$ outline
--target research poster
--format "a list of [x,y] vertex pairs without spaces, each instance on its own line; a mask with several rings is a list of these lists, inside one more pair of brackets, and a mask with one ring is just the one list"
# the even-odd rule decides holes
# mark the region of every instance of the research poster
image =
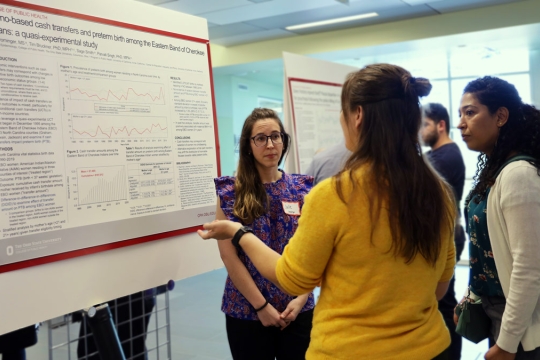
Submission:
[[213,178],[219,173],[208,41],[88,16],[11,1],[0,2],[0,266],[180,229],[188,229],[214,219],[215,197]]
[[343,135],[339,120],[341,105],[340,100],[342,85],[332,83],[303,79],[289,78],[289,91],[291,99],[293,125],[295,130],[297,149],[297,158],[300,173],[305,173],[316,153],[343,141]]

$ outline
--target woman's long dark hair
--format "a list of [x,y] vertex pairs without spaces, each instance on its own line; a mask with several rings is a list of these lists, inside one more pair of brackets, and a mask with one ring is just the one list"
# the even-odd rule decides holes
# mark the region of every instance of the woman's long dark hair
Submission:
[[488,187],[494,184],[496,174],[499,169],[513,153],[528,155],[536,160],[529,161],[540,171],[540,111],[533,106],[523,103],[514,85],[496,77],[488,76],[471,81],[465,88],[463,92],[473,94],[479,102],[487,107],[490,113],[494,114],[502,107],[507,108],[509,115],[507,122],[501,127],[496,144],[489,157],[482,152],[478,157],[477,171],[474,178],[475,184],[471,194],[478,195],[482,198],[485,194]]
[[251,224],[256,218],[265,214],[269,205],[269,200],[264,186],[261,180],[255,163],[255,159],[251,151],[251,135],[254,124],[259,120],[268,119],[274,119],[279,125],[280,131],[283,135],[283,147],[281,156],[279,160],[279,165],[287,153],[290,145],[290,136],[286,133],[282,123],[275,111],[265,108],[256,108],[252,112],[246,119],[243,126],[239,143],[239,160],[235,185],[235,200],[233,214],[240,219],[243,224]]
[[[451,189],[433,170],[424,160],[421,154],[418,139],[419,130],[421,125],[421,110],[418,97],[428,95],[432,86],[426,78],[413,78],[408,71],[398,66],[387,64],[373,64],[349,75],[343,87],[341,101],[345,119],[362,106],[363,118],[359,131],[358,144],[342,171],[334,177],[338,193],[343,202],[348,202],[343,193],[342,176],[348,171],[354,189],[363,186],[376,190],[368,193],[372,218],[374,224],[380,215],[381,206],[387,207],[393,242],[393,250],[396,255],[403,257],[409,264],[420,253],[433,267],[440,256],[442,245],[441,235],[445,226],[452,234],[455,218],[455,208]],[[356,170],[365,165],[369,166],[369,178],[359,181],[354,176]]]

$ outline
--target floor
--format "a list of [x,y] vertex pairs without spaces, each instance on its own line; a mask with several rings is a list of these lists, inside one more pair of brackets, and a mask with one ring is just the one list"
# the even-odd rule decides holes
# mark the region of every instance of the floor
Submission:
[[[177,282],[175,288],[170,294],[170,301],[169,305],[171,324],[171,354],[173,360],[221,360],[232,359],[228,347],[225,330],[224,317],[220,310],[221,297],[226,276],[226,271],[221,269]],[[40,331],[38,344],[28,349],[27,354],[28,360],[49,360],[47,329],[45,325]],[[487,349],[487,340],[479,344],[475,344],[464,340],[462,355],[462,360],[473,360],[482,359]],[[456,269],[456,294],[463,294],[468,278],[468,267],[460,265]],[[70,357],[67,351],[61,352],[55,352],[52,359],[75,359],[73,348]],[[155,353],[148,359],[167,359],[165,351],[160,351],[159,357]],[[150,347],[155,346],[156,340],[154,336],[150,336],[146,345]],[[71,325],[69,332],[75,335],[78,331],[78,325]],[[162,343],[167,336],[161,329],[161,339],[157,342]],[[163,300],[159,300],[158,309],[164,306]],[[159,317],[164,316],[165,312],[160,310]],[[161,350],[166,350],[163,346]]]

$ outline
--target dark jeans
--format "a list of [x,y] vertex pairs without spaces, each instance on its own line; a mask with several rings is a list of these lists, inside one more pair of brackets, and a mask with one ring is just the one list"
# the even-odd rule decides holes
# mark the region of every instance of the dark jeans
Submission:
[[25,347],[21,349],[15,350],[7,352],[0,354],[2,360],[26,360],[26,356]]
[[283,331],[275,327],[264,327],[260,321],[237,319],[226,315],[226,324],[227,334],[232,356],[234,360],[304,360],[307,349],[309,345],[313,314],[313,309],[299,314],[296,319],[288,326]]
[[[491,347],[495,344],[500,332],[501,324],[506,302],[505,297],[490,297],[482,296],[481,298],[483,307],[486,313],[491,320],[491,335],[489,338],[489,346]],[[540,347],[530,351],[526,351],[525,352],[520,342],[515,360],[540,360]]]
[[[453,319],[454,310],[457,305],[457,301],[455,295],[454,282],[455,284],[455,279],[453,276],[449,284],[448,290],[444,297],[438,302],[438,308],[442,315],[448,329],[449,329],[451,338],[451,344],[448,351],[448,360],[460,360],[461,356],[462,342],[462,337],[455,332],[456,326]],[[459,243],[456,243],[456,261],[459,261],[464,247],[464,243],[460,241]],[[456,240],[458,240],[458,230],[456,227]],[[463,232],[463,229],[460,225],[459,227]]]

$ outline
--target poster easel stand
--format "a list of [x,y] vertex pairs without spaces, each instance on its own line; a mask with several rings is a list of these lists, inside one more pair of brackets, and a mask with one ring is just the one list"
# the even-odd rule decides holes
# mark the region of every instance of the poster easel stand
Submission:
[[[170,280],[167,284],[108,301],[105,314],[97,313],[91,317],[91,308],[64,315],[44,322],[42,328],[46,332],[49,351],[48,360],[71,360],[75,359],[84,360],[106,359],[135,360],[168,360],[172,359],[170,312],[169,293],[175,286],[175,282]],[[121,347],[124,357],[111,357],[116,353],[106,349],[107,354],[102,353],[102,346],[95,341],[105,342],[106,346],[120,338]],[[109,327],[106,331],[101,330],[99,321],[106,321],[105,326],[110,326],[111,320],[114,327],[115,335]],[[109,353],[113,355],[106,357]]]
[[125,356],[123,352],[117,332],[113,322],[111,312],[108,304],[104,304],[87,309],[84,313],[90,326],[97,349],[101,359],[104,360],[125,360]]

